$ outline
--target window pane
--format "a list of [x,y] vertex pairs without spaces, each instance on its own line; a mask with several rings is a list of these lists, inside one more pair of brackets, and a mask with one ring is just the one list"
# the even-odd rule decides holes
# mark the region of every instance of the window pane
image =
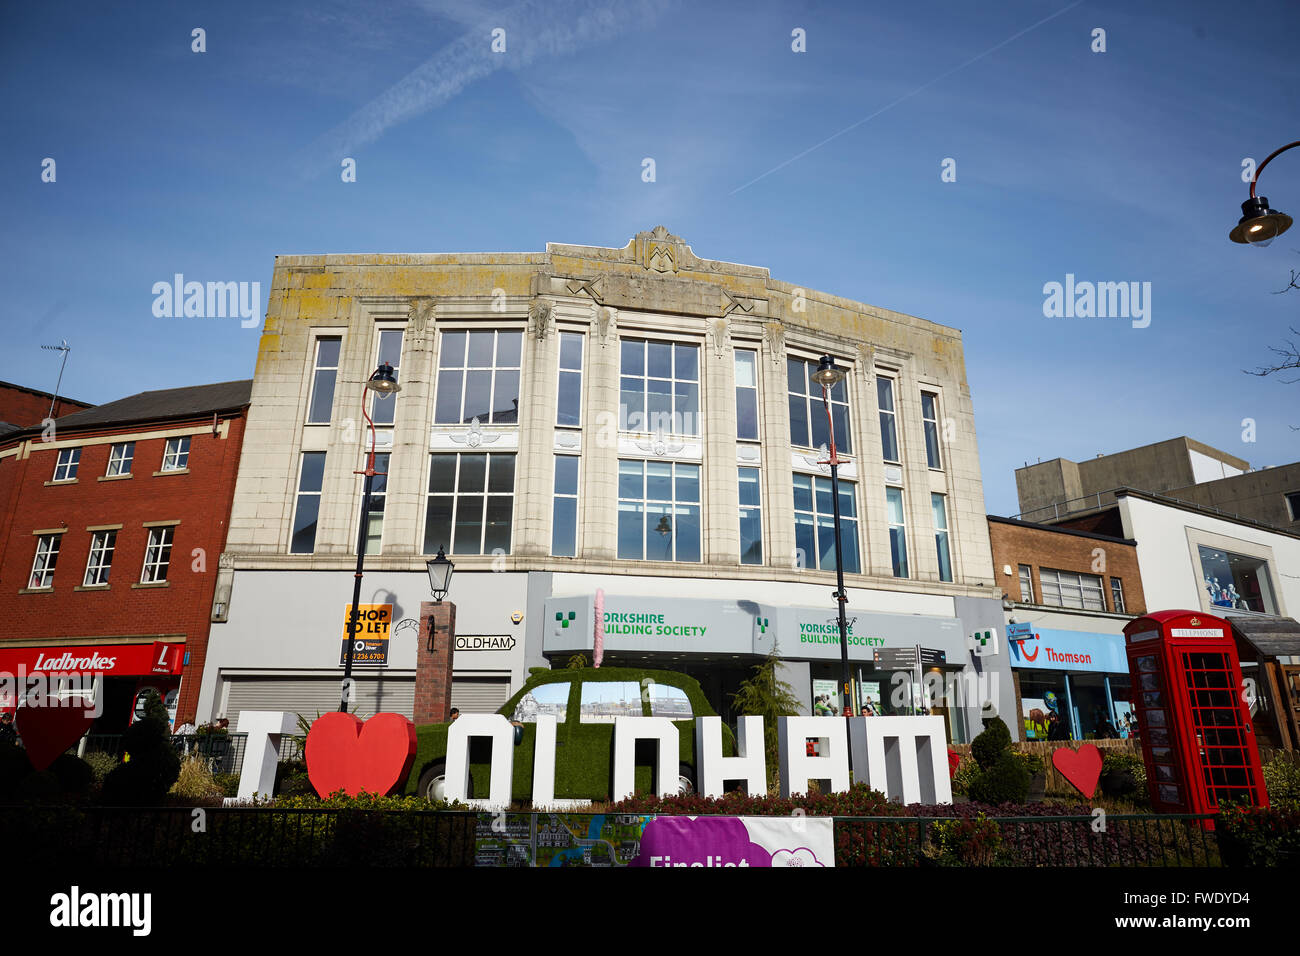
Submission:
[[575,456],[557,456],[556,465],[554,492],[561,495],[577,495],[579,457]]
[[323,473],[325,457],[325,452],[309,452],[303,454],[301,475],[300,476],[299,491],[316,492],[321,491],[323,484]]
[[829,479],[817,477],[814,482],[816,505],[815,510],[822,515],[828,515],[832,514],[831,485]]
[[700,543],[700,507],[696,505],[677,505],[674,523],[676,561],[698,562],[701,556]]
[[643,432],[648,430],[644,415],[644,396],[642,380],[638,379],[623,378],[621,382],[620,403],[620,426],[622,430]]
[[648,380],[646,386],[646,397],[647,431],[671,433],[675,431],[671,418],[672,406],[672,382],[665,380]]
[[485,488],[487,465],[487,456],[483,454],[466,454],[460,456],[460,472],[458,489],[459,493],[481,493]]
[[829,428],[824,407],[820,402],[813,403],[810,399],[808,408],[811,419],[811,440],[810,447],[819,449],[823,446],[829,446]]
[[515,455],[511,454],[498,454],[490,456],[490,466],[488,491],[493,492],[513,493],[514,485]]
[[402,330],[381,330],[380,335],[380,343],[378,360],[380,364],[386,363],[392,365],[396,371],[400,368],[403,334]]
[[856,518],[856,503],[853,484],[845,482],[840,482],[839,493],[839,505],[842,518]]
[[671,344],[659,342],[649,342],[646,349],[647,359],[647,376],[661,378],[672,378],[672,348]]
[[453,551],[459,554],[481,554],[482,525],[484,514],[484,497],[480,495],[462,495],[457,496]]
[[936,545],[938,556],[940,580],[947,582],[952,581],[952,573],[949,546],[949,537],[947,531],[936,531]]
[[581,373],[564,371],[559,374],[559,386],[557,412],[557,424],[563,426],[576,426],[581,424]]
[[788,400],[791,431],[791,444],[797,447],[813,447],[809,441],[807,400],[795,395],[790,395]]
[[927,420],[924,424],[928,467],[937,469],[941,467],[941,462],[939,451],[937,424]]
[[888,521],[892,524],[904,524],[902,489],[892,488],[887,488]]
[[452,493],[455,489],[456,454],[436,454],[431,456],[430,476],[428,489],[429,493]]
[[811,511],[813,507],[812,494],[812,477],[796,473],[793,478],[794,504],[795,510],[806,511]]
[[740,558],[742,564],[761,565],[763,562],[761,532],[761,511],[757,508],[741,507],[740,512],[740,535],[741,539]]
[[499,549],[506,553],[510,552],[511,529],[513,497],[497,495],[487,497],[484,553],[490,554]]
[[324,423],[330,421],[331,412],[334,394],[334,388],[337,371],[333,369],[318,369],[314,374],[314,384],[308,422],[313,423]]
[[517,423],[519,406],[519,385],[520,373],[517,369],[496,371],[492,423]]
[[936,530],[947,530],[947,524],[945,503],[944,496],[940,494],[932,494],[932,513],[934,524]]
[[653,461],[646,463],[646,499],[650,501],[672,501],[672,464],[668,462]]
[[860,560],[857,537],[857,522],[852,520],[841,520],[841,536],[844,559],[844,568],[846,573],[860,573]]
[[539,715],[553,715],[559,724],[563,725],[566,719],[567,707],[571,684],[567,682],[555,682],[538,686],[520,698],[511,720],[523,723],[535,723]]
[[756,368],[755,353],[747,351],[736,351],[735,356],[735,384],[737,388],[756,388]]
[[848,454],[852,452],[852,437],[849,425],[849,417],[847,405],[832,404],[831,413],[834,424],[834,436],[838,450]]
[[675,416],[672,431],[677,434],[690,435],[698,435],[699,386],[692,383],[679,382],[674,383],[674,408]]
[[700,502],[699,466],[678,464],[676,468],[676,500],[680,502]]
[[521,364],[522,331],[500,331],[497,336],[497,352],[496,367],[501,368],[518,368]]
[[669,685],[654,683],[648,687],[650,695],[651,716],[665,716],[672,720],[690,719],[693,715],[690,701],[683,689]]
[[903,528],[897,527],[890,529],[891,556],[893,564],[894,573],[895,577],[908,577],[906,542]]
[[618,555],[620,559],[642,560],[643,556],[643,504],[633,501],[620,501],[618,505]]
[[758,439],[758,420],[757,397],[756,393],[753,389],[736,388],[737,416],[737,437],[743,439]]
[[630,340],[621,342],[621,375],[644,376],[645,372],[645,343],[641,341]]
[[461,331],[443,333],[441,349],[439,359],[439,367],[443,369],[464,367],[467,332]]
[[618,494],[619,498],[644,499],[644,490],[643,467],[642,463],[633,461],[619,461],[619,481]]
[[812,514],[805,512],[797,512],[795,516],[795,528],[797,556],[801,559],[803,567],[815,569],[817,565],[817,554],[814,528]]
[[471,370],[466,372],[465,396],[461,422],[468,423],[477,417],[481,423],[489,423],[491,407],[491,388],[493,373],[489,370]]
[[575,498],[557,497],[554,501],[551,555],[575,557],[577,509],[577,502]]
[[559,364],[561,369],[581,369],[582,363],[583,340],[582,335],[575,333],[562,333],[560,339],[560,357]]
[[818,515],[817,519],[818,557],[818,567],[825,570],[836,568],[835,562],[833,518],[828,515]]
[[894,412],[892,380],[881,377],[877,377],[877,387],[879,408],[881,412]]
[[698,381],[698,349],[694,346],[679,345],[674,345],[675,371],[675,377],[680,380]]
[[444,370],[439,372],[435,416],[435,423],[444,424],[453,424],[460,423],[461,395],[464,372],[457,370]]
[[759,469],[755,468],[739,468],[739,503],[743,506],[757,507],[761,504]]
[[424,547],[424,554],[436,554],[440,548],[447,550],[451,548],[451,527],[453,498],[449,495],[433,495],[428,498],[426,509],[426,517]]
[[807,394],[806,385],[806,370],[804,362],[793,359],[787,359],[787,386],[790,393],[802,395]]
[[296,509],[290,551],[294,553],[312,553],[314,550],[320,495],[299,495]]
[[645,560],[672,561],[673,545],[672,536],[675,529],[671,505],[657,504],[648,504],[646,508],[645,537]]
[[468,352],[466,365],[470,368],[488,368],[493,367],[494,333],[489,331],[470,331],[469,336]]
[[322,368],[338,368],[341,345],[341,338],[332,337],[318,339],[317,356],[316,366]]

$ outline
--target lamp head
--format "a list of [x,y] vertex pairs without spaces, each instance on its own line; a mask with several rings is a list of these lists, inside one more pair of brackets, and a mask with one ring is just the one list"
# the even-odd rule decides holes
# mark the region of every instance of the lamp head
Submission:
[[381,364],[366,383],[366,388],[379,393],[383,397],[400,391],[400,385],[397,383],[392,365],[386,362]]
[[844,379],[846,371],[836,366],[833,358],[829,355],[823,355],[816,371],[812,373],[812,380],[826,389],[830,389]]
[[666,535],[672,532],[671,522],[669,516],[665,514],[661,516],[655,530],[661,535]]
[[1230,239],[1240,244],[1254,245],[1262,248],[1268,246],[1272,240],[1287,230],[1294,222],[1290,216],[1269,207],[1267,197],[1253,197],[1242,203],[1243,214],[1237,225],[1230,231]]
[[436,603],[440,603],[447,593],[454,568],[454,563],[448,559],[441,545],[438,554],[426,562],[432,592]]

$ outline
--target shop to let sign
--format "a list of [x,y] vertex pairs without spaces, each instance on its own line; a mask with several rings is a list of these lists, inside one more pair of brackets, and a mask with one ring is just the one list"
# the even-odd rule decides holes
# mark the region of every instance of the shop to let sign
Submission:
[[385,666],[387,661],[392,613],[392,604],[361,604],[356,634],[351,633],[353,605],[349,604],[345,608],[343,623],[343,634],[340,656],[340,665],[346,664],[349,642],[353,643],[353,654],[352,661],[354,666]]

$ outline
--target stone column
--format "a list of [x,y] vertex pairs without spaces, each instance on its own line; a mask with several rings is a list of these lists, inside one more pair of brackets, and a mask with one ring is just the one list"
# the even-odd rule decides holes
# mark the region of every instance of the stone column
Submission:
[[450,716],[456,610],[454,603],[422,602],[420,606],[420,628],[417,649],[413,720],[416,725],[449,722]]
[[713,565],[737,565],[739,561],[740,539],[737,461],[734,352],[726,318],[707,319],[707,335],[703,353],[703,391],[701,402],[708,415],[700,424],[703,443],[703,473],[702,502],[706,535],[702,552],[704,561]]
[[586,353],[584,425],[582,439],[581,488],[579,506],[579,557],[587,560],[614,562],[617,558],[617,513],[619,386],[619,343],[614,309],[595,305]]
[[547,556],[550,550],[551,501],[553,488],[553,449],[557,403],[559,334],[556,328],[555,305],[548,299],[540,298],[531,305],[524,343],[523,374],[519,420],[520,445],[517,455],[513,553],[517,555]]
[[[758,363],[760,414],[761,422],[763,486],[762,515],[768,550],[765,554],[765,564],[778,568],[792,568],[796,567],[791,449],[785,339],[783,326],[776,320],[766,322]],[[808,556],[808,564],[815,567],[815,556]]]

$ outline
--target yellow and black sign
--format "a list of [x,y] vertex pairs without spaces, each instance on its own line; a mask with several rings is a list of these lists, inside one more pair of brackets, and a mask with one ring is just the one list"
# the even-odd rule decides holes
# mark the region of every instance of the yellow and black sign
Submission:
[[346,664],[349,642],[353,645],[353,666],[386,666],[389,646],[389,633],[392,621],[392,604],[361,604],[356,633],[351,633],[353,605],[349,604],[345,608],[343,623],[343,635],[340,657],[340,665]]

